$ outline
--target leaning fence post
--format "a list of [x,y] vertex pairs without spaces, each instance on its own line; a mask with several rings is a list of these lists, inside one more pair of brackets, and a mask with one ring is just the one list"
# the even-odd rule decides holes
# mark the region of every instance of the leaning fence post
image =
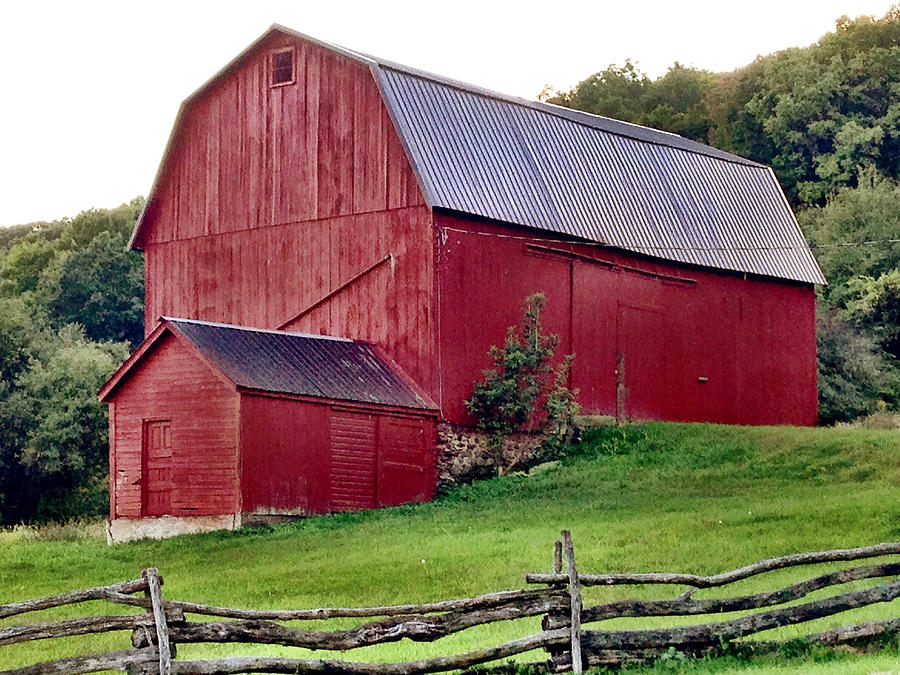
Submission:
[[570,624],[572,672],[576,675],[580,675],[583,671],[581,643],[582,632],[581,627],[582,596],[580,582],[575,561],[574,549],[570,531],[561,530],[562,544],[565,555],[569,580],[569,587],[571,614]]
[[151,600],[151,604],[156,630],[159,655],[159,675],[171,675],[171,656],[167,623],[161,593],[162,580],[159,575],[157,568],[148,568],[142,572],[142,577],[148,582],[148,594]]

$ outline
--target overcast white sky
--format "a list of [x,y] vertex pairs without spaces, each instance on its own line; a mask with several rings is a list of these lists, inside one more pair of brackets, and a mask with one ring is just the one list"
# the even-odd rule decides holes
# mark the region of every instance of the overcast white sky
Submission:
[[170,1],[145,2],[0,0],[0,226],[71,216],[90,207],[113,207],[149,190],[180,102],[275,22],[326,41],[511,94],[534,98],[545,84],[565,89],[592,73],[630,57],[652,78],[663,74],[674,61],[715,71],[729,70],[750,62],[756,55],[811,43],[832,29],[838,16],[884,15],[892,0],[759,0],[743,3],[724,0],[532,1],[323,0]]

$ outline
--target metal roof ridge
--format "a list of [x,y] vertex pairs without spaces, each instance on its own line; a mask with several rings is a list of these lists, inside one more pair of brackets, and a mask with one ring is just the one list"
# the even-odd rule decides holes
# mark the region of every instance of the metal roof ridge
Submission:
[[[767,168],[766,165],[693,140],[672,132],[657,129],[634,123],[545,102],[512,95],[376,57],[357,53],[362,57],[370,59],[377,68],[395,71],[399,73],[426,80],[479,96],[524,107],[560,118],[589,128],[624,137],[641,142],[664,146],[729,162],[762,169]],[[694,147],[684,147],[680,144],[687,144]],[[658,138],[648,138],[644,135],[654,136]],[[630,128],[635,129],[630,134]]]
[[300,332],[269,329],[264,329],[220,322],[216,322],[176,317],[163,316],[159,318],[176,324],[181,323],[185,323],[204,326],[237,330],[248,332],[253,332],[315,339],[360,344],[368,344],[368,343],[350,338],[345,337],[306,333]]

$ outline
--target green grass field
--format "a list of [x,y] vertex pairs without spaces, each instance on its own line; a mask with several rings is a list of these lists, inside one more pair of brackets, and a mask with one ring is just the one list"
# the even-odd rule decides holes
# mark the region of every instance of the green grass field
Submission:
[[[106,546],[101,527],[81,529],[16,530],[0,533],[0,604],[137,577],[142,567],[157,566],[165,578],[164,595],[168,598],[250,608],[277,608],[390,604],[463,597],[492,591],[524,587],[524,573],[549,570],[553,542],[563,527],[572,530],[580,572],[645,571],[716,573],[764,558],[790,553],[900,540],[900,431],[844,428],[731,427],[710,425],[650,424],[591,431],[568,459],[529,476],[512,475],[460,489],[431,504],[316,518],[277,527]],[[882,651],[857,656],[821,650],[795,656],[745,661],[725,658],[685,663],[676,655],[656,665],[650,672],[869,673],[900,672],[900,650],[895,642]],[[401,660],[462,651],[538,632],[539,618],[479,628],[429,644],[401,642],[344,654],[347,660]],[[0,670],[47,659],[128,647],[128,633],[0,648]],[[863,609],[805,626],[762,634],[760,638],[785,638],[865,620],[900,615],[898,602]],[[728,595],[776,588],[826,570],[827,566],[766,574],[726,590]],[[225,646],[182,646],[179,658],[222,656],[239,653],[301,655],[300,650]],[[592,590],[587,602],[632,596],[667,597],[683,589],[617,587]],[[115,611],[109,604],[95,603],[31,615],[29,620]],[[635,620],[618,620],[600,626],[635,626]],[[671,625],[680,619],[655,619],[653,625]]]

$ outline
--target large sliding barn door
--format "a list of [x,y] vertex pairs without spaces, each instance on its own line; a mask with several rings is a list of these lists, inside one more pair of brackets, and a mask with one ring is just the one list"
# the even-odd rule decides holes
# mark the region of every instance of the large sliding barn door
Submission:
[[173,484],[172,475],[172,438],[171,423],[168,419],[143,422],[141,494],[142,500],[142,516],[159,516],[171,513]]

